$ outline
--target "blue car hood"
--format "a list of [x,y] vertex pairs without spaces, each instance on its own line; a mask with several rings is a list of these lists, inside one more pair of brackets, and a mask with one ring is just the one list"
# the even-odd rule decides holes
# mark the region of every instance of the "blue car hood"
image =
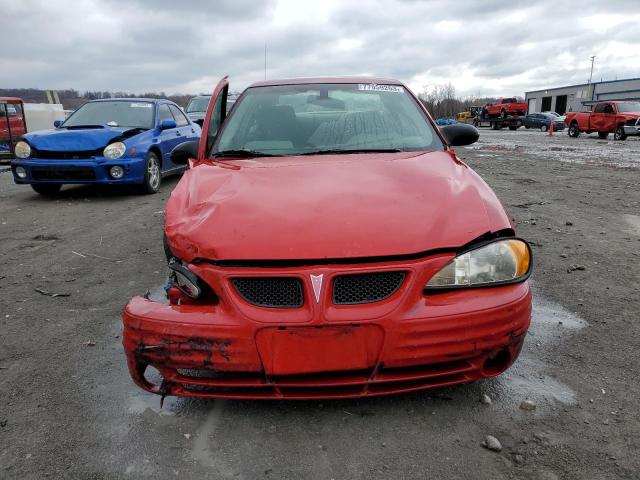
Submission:
[[110,141],[118,137],[131,137],[124,132],[135,129],[128,128],[104,127],[102,128],[72,129],[59,128],[59,129],[42,131],[31,133],[24,135],[25,140],[33,147],[40,150],[55,151],[88,151],[100,149],[108,145]]

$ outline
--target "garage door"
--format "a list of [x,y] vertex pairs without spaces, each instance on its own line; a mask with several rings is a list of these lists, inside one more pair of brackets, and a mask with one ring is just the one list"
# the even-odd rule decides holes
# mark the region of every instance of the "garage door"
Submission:
[[533,98],[528,100],[528,113],[532,113],[536,112],[536,98]]

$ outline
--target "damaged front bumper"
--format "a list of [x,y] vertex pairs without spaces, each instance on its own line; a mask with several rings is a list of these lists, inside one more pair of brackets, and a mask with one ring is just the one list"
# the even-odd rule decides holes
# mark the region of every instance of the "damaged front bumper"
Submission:
[[[341,306],[323,305],[324,297],[318,302],[306,302],[302,309],[266,309],[242,304],[242,300],[234,296],[228,283],[234,273],[213,272],[214,284],[226,300],[214,305],[179,305],[135,296],[126,306],[123,313],[124,332],[123,341],[129,369],[135,383],[155,394],[217,398],[282,399],[343,398],[383,395],[465,383],[498,375],[509,367],[519,354],[531,318],[531,293],[527,282],[491,288],[450,291],[429,296],[422,293],[424,263],[403,267],[410,272],[404,286],[393,296],[378,304]],[[151,366],[159,372],[160,379],[151,381],[145,373]],[[199,267],[198,275],[203,278],[216,267]],[[310,282],[305,282],[305,298],[313,298]],[[323,273],[330,283],[333,273],[328,267]],[[269,275],[263,271],[244,274]],[[441,260],[425,270],[442,264]],[[304,279],[307,272],[298,272]]]

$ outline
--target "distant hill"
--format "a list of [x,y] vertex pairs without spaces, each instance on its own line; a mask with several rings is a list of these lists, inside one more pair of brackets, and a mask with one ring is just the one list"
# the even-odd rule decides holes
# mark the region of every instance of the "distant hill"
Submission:
[[[141,94],[133,94],[124,92],[92,91],[80,92],[74,89],[67,89],[63,90],[56,90],[64,109],[73,110],[77,109],[83,104],[90,100],[106,98],[166,98],[173,101],[182,107],[186,107],[189,99],[196,95],[188,94],[183,94],[167,95],[163,92],[149,92]],[[47,103],[46,90],[27,88],[0,88],[0,96],[18,97],[23,99],[25,103]]]

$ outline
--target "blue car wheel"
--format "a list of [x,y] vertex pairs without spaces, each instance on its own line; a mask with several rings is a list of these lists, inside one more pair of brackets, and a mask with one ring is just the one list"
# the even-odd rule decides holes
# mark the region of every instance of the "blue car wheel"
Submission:
[[161,167],[159,159],[153,152],[149,152],[146,157],[145,166],[144,181],[142,187],[143,192],[149,194],[157,193],[159,190],[161,182]]

